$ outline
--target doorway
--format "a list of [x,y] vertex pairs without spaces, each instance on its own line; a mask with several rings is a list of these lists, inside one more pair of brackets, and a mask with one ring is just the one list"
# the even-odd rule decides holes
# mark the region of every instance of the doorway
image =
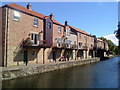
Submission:
[[56,53],[57,52],[53,51],[53,61],[57,62],[56,61]]
[[24,50],[24,62],[27,66],[28,60],[28,51],[26,50]]

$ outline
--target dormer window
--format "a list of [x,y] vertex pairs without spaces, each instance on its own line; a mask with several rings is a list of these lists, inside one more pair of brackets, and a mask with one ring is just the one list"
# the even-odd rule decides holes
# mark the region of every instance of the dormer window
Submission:
[[33,23],[35,27],[38,27],[38,19],[36,18],[34,18],[34,23]]
[[19,21],[20,17],[20,14],[16,11],[14,11],[14,15],[13,18],[15,21]]

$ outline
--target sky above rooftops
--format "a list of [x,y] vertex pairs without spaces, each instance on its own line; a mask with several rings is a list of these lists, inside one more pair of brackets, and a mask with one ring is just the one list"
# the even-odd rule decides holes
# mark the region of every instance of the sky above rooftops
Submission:
[[[85,31],[90,34],[95,35],[98,37],[105,36],[111,34],[113,34],[116,29],[117,31],[118,17],[118,3],[116,2],[32,2],[30,3],[32,6],[32,10],[38,12],[47,16],[53,13],[54,15],[55,20],[56,20],[62,24],[64,24],[65,21],[68,20],[68,24],[74,27]],[[26,7],[26,6],[28,2],[13,2],[20,5],[24,7]],[[3,2],[2,5],[8,4],[12,2]]]

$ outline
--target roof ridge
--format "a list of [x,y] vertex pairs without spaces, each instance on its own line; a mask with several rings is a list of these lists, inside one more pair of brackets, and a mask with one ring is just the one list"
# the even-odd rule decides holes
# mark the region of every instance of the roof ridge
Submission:
[[91,35],[85,31],[82,30],[75,27],[69,25],[69,26],[79,32],[92,36],[93,35]]
[[34,15],[38,17],[43,18],[46,16],[33,10],[30,10],[22,6],[15,3],[10,3],[12,4],[6,4],[5,6],[11,7],[24,12]]
[[[14,8],[27,13],[31,14],[44,19],[47,17],[50,17],[45,15],[44,15],[40,13],[33,10],[30,10],[22,6],[15,3],[9,3],[11,4],[6,4],[6,6]],[[53,19],[52,21],[55,23],[59,24],[60,25],[65,26],[63,25],[59,22],[57,20]]]

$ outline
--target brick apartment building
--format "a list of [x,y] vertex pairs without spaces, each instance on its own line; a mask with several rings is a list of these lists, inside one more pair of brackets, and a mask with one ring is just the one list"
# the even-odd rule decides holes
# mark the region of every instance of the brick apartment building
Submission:
[[0,7],[0,57],[0,66],[5,66],[20,65],[34,63],[46,63],[54,61],[62,61],[62,56],[66,61],[68,56],[70,61],[71,60],[86,58],[93,58],[100,55],[96,53],[101,52],[102,50],[105,55],[107,54],[104,53],[108,51],[108,47],[107,43],[103,41],[96,38],[96,36],[89,34],[86,32],[78,29],[69,25],[67,20],[65,23],[65,25],[63,25],[54,19],[54,15],[52,13],[48,16],[43,15],[34,11],[33,12],[30,4],[28,4],[26,8],[23,7],[19,5],[12,3],[13,4],[8,4],[4,6]]

